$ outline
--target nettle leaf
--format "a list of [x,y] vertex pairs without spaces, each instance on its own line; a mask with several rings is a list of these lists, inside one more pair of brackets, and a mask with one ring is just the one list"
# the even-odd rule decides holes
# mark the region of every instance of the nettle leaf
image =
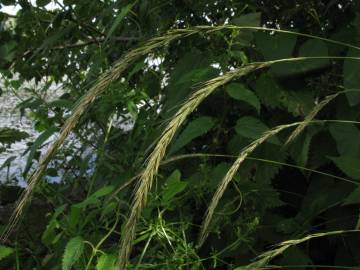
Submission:
[[249,104],[255,108],[259,114],[260,110],[261,105],[259,100],[257,96],[250,90],[246,88],[244,84],[238,83],[232,83],[226,86],[226,92],[233,98],[237,100],[243,101]]
[[336,142],[338,153],[343,156],[348,156],[355,157],[359,156],[360,152],[360,131],[355,125],[349,124],[334,123],[329,126],[330,133]]
[[71,270],[71,268],[79,259],[83,252],[84,248],[84,241],[82,237],[80,235],[69,240],[67,244],[66,245],[65,250],[63,255],[62,266],[62,270]]
[[267,73],[263,73],[256,81],[255,87],[254,89],[257,95],[260,99],[262,104],[263,104],[268,107],[273,108],[280,108],[281,106],[281,96],[284,91],[278,84],[275,80],[271,75]]
[[[274,162],[284,163],[287,157],[288,156],[286,152],[282,150],[280,146],[272,144],[264,144],[260,146],[254,154],[255,157],[262,159],[270,160]],[[256,166],[256,170],[254,178],[257,182],[266,184],[270,184],[272,180],[280,170],[282,166],[275,164],[270,164],[265,162],[255,161],[257,165]]]
[[179,150],[194,139],[202,135],[203,135],[211,130],[215,124],[215,123],[211,117],[203,116],[202,116],[190,122],[186,127],[183,132],[179,135],[177,139],[173,145],[170,149],[169,154],[173,153]]
[[218,70],[212,67],[211,64],[213,61],[210,55],[200,51],[196,49],[192,49],[181,57],[175,65],[174,69],[170,73],[169,83],[165,89],[166,96],[166,100],[164,106],[164,118],[168,117],[173,114],[176,110],[178,105],[190,94],[193,89],[192,87],[197,83],[205,81],[218,75]]
[[359,187],[355,189],[344,201],[343,205],[356,204],[360,204],[360,187]]
[[[250,13],[242,15],[240,17],[234,18],[231,20],[231,24],[239,26],[252,26],[256,27],[260,26],[261,20],[261,13]],[[253,39],[253,36],[254,30],[242,29],[236,33],[236,39],[238,39],[241,44],[245,45],[249,45],[251,40]]]
[[[299,52],[299,57],[319,57],[328,56],[328,49],[326,45],[323,41],[315,39],[311,39],[307,41],[300,47]],[[318,69],[326,67],[329,63],[329,59],[314,59],[312,60],[308,60],[302,61],[297,63],[297,66],[300,72],[307,72]]]
[[301,209],[298,214],[296,218],[300,224],[304,222],[309,222],[313,218],[330,208],[337,204],[339,204],[352,192],[353,186],[348,183],[335,181],[333,179],[323,176],[313,176],[302,203]]
[[[293,53],[297,39],[295,35],[280,33],[274,34],[276,35],[271,35],[267,32],[255,32],[255,41],[256,47],[259,51],[264,56],[265,60],[271,60],[287,58],[292,57]],[[292,63],[280,63],[272,66],[271,71],[275,74],[279,76],[286,76],[291,74],[297,71],[296,66]]]
[[6,127],[4,128],[0,128],[0,143],[9,144],[15,143],[15,142],[23,140],[29,137],[29,134],[23,131],[22,131],[15,129]]
[[257,12],[255,13],[248,13],[240,16],[240,17],[234,18],[231,20],[232,24],[239,26],[260,26],[261,20],[261,13]]
[[11,255],[14,251],[14,249],[12,248],[1,245],[0,246],[0,261],[5,258]]
[[[345,89],[349,90],[354,89],[360,89],[360,78],[359,74],[360,70],[360,61],[358,60],[346,59],[344,62],[343,72],[344,78],[344,85]],[[348,101],[351,106],[355,106],[359,104],[360,104],[360,93],[358,92],[347,92],[346,94]],[[360,52],[357,50],[353,49],[349,49],[347,56],[348,57],[360,57]]]
[[180,181],[181,174],[179,170],[175,170],[166,180],[164,186],[164,188],[162,192],[162,204],[166,205],[170,205],[169,204],[174,197],[185,189],[187,185],[187,182]]
[[268,73],[264,73],[257,79],[256,84],[254,88],[256,94],[260,99],[262,104],[271,108],[276,108],[285,109],[289,112],[295,116],[303,116],[310,112],[314,105],[314,98],[312,93],[308,91],[291,91],[283,89],[277,82],[275,78]]
[[[269,130],[269,128],[262,122],[258,119],[250,116],[245,116],[247,117],[243,117],[237,121],[237,123],[235,127],[236,132],[240,135],[246,138],[248,138],[254,140],[259,139],[264,133],[265,132]],[[280,144],[280,143],[279,139],[275,136],[274,136],[270,138],[269,137],[268,142],[275,144]]]
[[115,265],[116,261],[116,256],[109,254],[102,254],[98,260],[97,262],[96,269],[97,270],[114,270],[116,269]]
[[342,156],[338,157],[329,157],[327,158],[331,159],[342,172],[353,179],[360,180],[360,159],[355,158],[347,156]]

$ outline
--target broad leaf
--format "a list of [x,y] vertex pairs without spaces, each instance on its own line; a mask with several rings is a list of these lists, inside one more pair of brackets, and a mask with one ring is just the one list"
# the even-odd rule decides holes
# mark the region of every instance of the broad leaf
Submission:
[[[239,26],[248,26],[259,27],[261,22],[261,13],[248,13],[232,19],[231,24]],[[253,36],[254,30],[244,29],[242,29],[236,33],[236,37],[239,41],[241,44],[246,46],[250,44],[250,42],[253,38]]]
[[108,254],[102,254],[98,260],[97,262],[96,269],[97,270],[115,270],[116,256]]
[[360,204],[360,187],[359,187],[355,189],[345,200],[343,204],[343,205],[356,204]]
[[206,116],[202,116],[190,122],[186,127],[183,132],[179,135],[177,139],[173,145],[170,149],[169,154],[173,153],[177,151],[190,142],[194,139],[210,131],[213,127],[215,123],[212,118]]
[[17,130],[18,129],[9,128],[5,127],[7,128],[0,128],[0,143],[8,144],[15,143],[15,142],[23,140],[29,137],[29,134],[23,131]]
[[[299,57],[327,57],[328,55],[328,50],[326,44],[322,41],[316,39],[312,39],[307,41],[300,47],[299,53]],[[310,60],[306,60],[297,63],[298,70],[302,72],[307,72],[321,68],[325,67],[329,64],[329,60],[327,59],[314,59]]]
[[12,248],[1,245],[0,246],[0,261],[5,258],[11,255],[14,251],[14,249]]
[[130,12],[132,7],[135,5],[136,1],[132,2],[134,3],[129,4],[121,9],[120,13],[118,14],[111,27],[107,32],[107,35],[105,39],[104,43],[109,39],[120,24],[126,15]]
[[26,165],[24,170],[24,174],[26,175],[31,167],[32,161],[34,159],[36,151],[38,151],[42,144],[50,138],[58,129],[59,128],[53,127],[52,127],[40,134],[30,148],[30,151],[28,156]]
[[[243,117],[237,121],[237,123],[235,127],[236,132],[240,135],[247,138],[254,140],[259,139],[265,132],[269,130],[269,128],[262,122],[258,119],[250,116],[245,116],[247,117]],[[275,144],[280,144],[280,142],[276,136],[274,136],[270,138],[269,137],[268,142]]]
[[336,123],[329,126],[329,130],[333,138],[335,139],[337,147],[338,153],[343,156],[348,156],[355,157],[359,156],[360,152],[360,131],[355,125],[347,124]]
[[237,100],[243,101],[249,104],[255,108],[258,113],[260,112],[260,102],[256,95],[242,84],[238,83],[232,83],[225,87],[227,88],[226,89],[227,93],[233,98]]
[[62,261],[62,270],[71,270],[72,266],[78,261],[83,252],[84,248],[84,242],[82,237],[78,236],[69,240],[67,244],[66,245]]
[[[288,58],[292,57],[295,46],[297,39],[295,35],[280,33],[274,34],[276,35],[271,35],[267,32],[257,32],[255,35],[255,39],[256,47],[262,54],[266,60],[272,60]],[[274,74],[281,76],[285,76],[296,72],[296,66],[292,63],[282,63],[273,65],[271,69]]]
[[360,159],[350,157],[346,156],[341,156],[339,157],[329,157],[343,173],[352,178],[358,180],[360,180]]
[[[359,60],[351,59],[346,59],[344,62],[343,72],[344,78],[344,85],[345,89],[349,90],[354,89],[360,89],[360,62]],[[353,106],[360,104],[360,93],[358,92],[350,92],[346,93],[347,98],[350,105]],[[350,49],[347,55],[347,57],[360,57],[360,53],[359,51],[354,49]]]
[[173,198],[179,193],[183,191],[186,188],[187,184],[186,182],[180,181],[181,174],[180,171],[176,170],[166,179],[164,186],[164,188],[162,194],[162,202],[164,205],[168,205]]

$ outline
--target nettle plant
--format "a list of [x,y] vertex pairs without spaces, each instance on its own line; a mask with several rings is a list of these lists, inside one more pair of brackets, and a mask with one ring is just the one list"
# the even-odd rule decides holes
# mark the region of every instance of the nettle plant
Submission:
[[[360,177],[359,109],[360,99],[359,86],[360,48],[348,34],[348,28],[330,38],[293,31],[261,27],[261,12],[249,12],[232,20],[231,24],[203,25],[174,29],[141,42],[104,71],[103,62],[93,61],[89,71],[77,75],[86,91],[68,81],[63,85],[72,90],[52,105],[59,117],[47,123],[49,128],[39,136],[38,147],[52,134],[58,135],[28,175],[28,185],[22,193],[6,226],[2,227],[3,244],[0,248],[0,258],[6,266],[15,262],[17,269],[262,269],[270,267],[309,269],[320,267],[336,267],[350,269],[360,265],[358,246],[359,229]],[[135,3],[122,7],[117,18],[99,42],[116,42],[114,31],[123,20],[130,20]],[[61,169],[64,179],[58,184],[47,184],[44,177]],[[81,146],[78,153],[65,141],[70,135],[79,137]],[[44,210],[38,224],[27,227],[40,204]],[[354,19],[352,30],[356,32],[359,27]]]

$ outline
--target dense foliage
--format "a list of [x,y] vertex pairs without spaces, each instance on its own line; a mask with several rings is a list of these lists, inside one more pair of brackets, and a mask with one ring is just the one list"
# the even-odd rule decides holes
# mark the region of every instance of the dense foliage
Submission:
[[[360,76],[360,3],[354,0],[258,1],[147,0],[123,1],[108,0],[78,1],[73,0],[53,1],[0,0],[0,6],[19,5],[20,9],[15,16],[0,12],[0,72],[4,84],[2,91],[19,91],[29,79],[36,81],[36,87],[27,89],[31,97],[17,105],[21,112],[31,118],[40,136],[29,146],[23,176],[30,180],[27,189],[6,185],[0,187],[0,231],[4,234],[0,247],[0,269],[122,269],[126,262],[129,269],[259,269],[271,266],[287,269],[360,269],[359,227],[360,181]],[[14,142],[26,138],[26,133],[9,127],[0,131],[0,152]],[[55,88],[61,88],[61,97],[50,101],[45,98]],[[61,180],[57,184],[50,181],[53,177]],[[7,235],[9,225],[17,225]],[[5,170],[11,161],[0,166]]]

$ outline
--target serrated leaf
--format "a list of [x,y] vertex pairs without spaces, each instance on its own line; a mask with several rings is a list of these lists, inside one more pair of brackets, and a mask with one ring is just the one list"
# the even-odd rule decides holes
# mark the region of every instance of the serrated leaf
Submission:
[[344,201],[343,205],[356,204],[360,204],[360,187],[359,187],[355,189]]
[[190,142],[194,139],[206,133],[211,130],[215,123],[211,117],[203,116],[202,116],[190,122],[186,127],[183,132],[179,135],[177,139],[173,145],[170,149],[169,154],[173,153],[177,151]]
[[11,255],[14,251],[14,249],[12,248],[1,245],[0,246],[0,261],[5,258]]
[[98,260],[97,262],[96,269],[97,270],[115,270],[116,256],[108,254],[102,254]]
[[179,170],[175,170],[167,179],[165,182],[164,187],[162,194],[162,203],[166,205],[167,204],[179,193],[183,191],[186,188],[187,184],[186,182],[180,181],[181,174]]
[[71,239],[70,239],[66,245],[63,256],[62,265],[62,270],[71,270],[71,268],[74,264],[79,259],[83,252],[84,248],[84,242],[82,236],[78,236]]
[[243,101],[249,104],[255,108],[258,113],[260,112],[260,102],[258,98],[253,92],[246,88],[243,84],[237,83],[232,83],[226,86],[226,92],[233,98],[237,100]]
[[262,104],[272,108],[277,108],[281,107],[281,96],[284,91],[277,83],[274,78],[267,73],[263,73],[256,81],[255,87],[254,89],[257,95],[260,99]]
[[[259,139],[264,133],[265,132],[269,130],[269,128],[262,122],[258,119],[250,116],[246,116],[239,119],[236,124],[235,129],[237,133],[238,134],[246,138],[248,138],[254,140]],[[280,142],[276,136],[274,136],[270,138],[269,137],[268,142],[275,144],[280,144]]]
[[29,134],[25,132],[16,129],[5,127],[4,128],[0,128],[0,143],[8,144],[15,143],[15,142],[23,140],[29,137]]
[[347,156],[342,156],[338,157],[329,157],[327,158],[331,159],[342,172],[353,179],[360,180],[360,159],[355,158]]

